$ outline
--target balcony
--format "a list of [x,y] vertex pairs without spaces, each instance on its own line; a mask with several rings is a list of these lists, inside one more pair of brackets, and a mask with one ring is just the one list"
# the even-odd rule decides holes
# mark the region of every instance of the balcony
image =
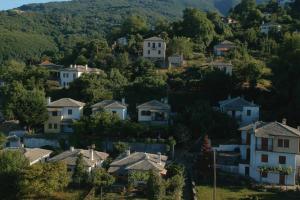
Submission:
[[256,148],[257,151],[273,151],[273,146],[271,145],[257,145]]

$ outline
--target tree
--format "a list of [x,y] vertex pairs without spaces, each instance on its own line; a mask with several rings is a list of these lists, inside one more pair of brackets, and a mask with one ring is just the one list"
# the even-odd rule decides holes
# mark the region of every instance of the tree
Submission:
[[182,35],[183,36],[192,38],[199,44],[203,44],[205,48],[206,47],[211,43],[215,34],[214,27],[213,23],[208,19],[206,13],[203,12],[199,10],[190,8],[188,8],[183,11],[183,21],[178,24],[175,24],[174,30],[175,34],[176,32]]
[[170,55],[177,54],[182,55],[186,58],[188,58],[192,55],[193,51],[193,44],[189,38],[183,37],[174,37],[170,42],[168,45],[168,48],[170,52]]
[[173,163],[171,164],[166,167],[167,171],[167,175],[165,175],[169,178],[170,178],[174,176],[179,175],[184,176],[184,166],[181,164]]
[[151,171],[149,177],[147,184],[148,195],[148,199],[151,200],[161,200],[164,198],[165,194],[165,185],[164,181],[158,173],[154,171]]
[[20,186],[19,184],[22,172],[22,170],[26,169],[29,165],[29,162],[20,151],[14,151],[7,150],[3,151],[0,151],[0,186],[1,190],[0,195],[0,199],[15,199],[18,194],[20,190]]
[[68,186],[70,180],[70,176],[67,170],[67,164],[59,162],[57,163],[38,163],[25,170],[22,179],[21,183],[22,193],[25,197],[28,195],[36,195],[39,197],[46,197],[55,192],[61,191]]
[[129,17],[123,22],[121,29],[122,34],[124,35],[131,34],[135,34],[139,33],[142,34],[146,32],[147,32],[148,28],[147,24],[145,19],[140,16],[134,15],[133,15]]
[[212,173],[213,167],[213,157],[212,150],[209,138],[208,139],[208,135],[205,135],[203,139],[201,149],[201,153],[200,160],[198,164],[199,165],[200,173],[206,181],[209,178]]
[[103,186],[105,188],[110,186],[115,182],[115,178],[111,175],[104,170],[106,169],[101,168],[97,168],[92,171],[90,179],[90,182],[93,186],[99,188],[101,192],[101,200],[102,198],[102,190]]
[[72,178],[73,179],[73,183],[74,183],[78,186],[80,186],[87,182],[88,174],[84,165],[83,155],[81,154],[79,154],[76,161],[76,164]]
[[167,188],[168,194],[170,194],[173,198],[171,199],[177,200],[181,200],[183,195],[183,188],[185,184],[185,181],[183,175],[179,174],[174,176],[169,179],[168,180],[168,184]]
[[4,148],[6,143],[6,135],[5,137],[4,133],[0,132],[0,150]]
[[29,90],[24,90],[24,92],[19,99],[15,102],[13,102],[12,108],[13,112],[16,117],[20,122],[22,125],[26,125],[28,131],[31,132],[33,127],[35,127],[41,124],[45,121],[46,121],[48,117],[48,113],[46,108],[45,99],[45,95],[43,91],[38,90],[34,89],[35,90],[27,91]]
[[169,137],[168,140],[168,144],[171,146],[172,150],[172,159],[176,158],[175,157],[175,149],[176,141],[173,137]]
[[123,153],[130,148],[128,143],[122,142],[119,141],[119,142],[114,143],[113,146],[114,152],[115,150],[117,154]]

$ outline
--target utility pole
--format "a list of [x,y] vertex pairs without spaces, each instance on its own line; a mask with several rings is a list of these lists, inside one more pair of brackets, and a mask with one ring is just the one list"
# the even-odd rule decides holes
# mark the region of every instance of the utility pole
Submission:
[[213,200],[216,200],[216,151],[214,148],[213,153],[213,159],[214,165],[213,163],[214,171],[214,181],[213,196]]

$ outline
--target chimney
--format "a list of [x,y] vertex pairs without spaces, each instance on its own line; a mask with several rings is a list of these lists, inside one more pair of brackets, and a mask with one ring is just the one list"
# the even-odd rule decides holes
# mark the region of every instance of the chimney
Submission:
[[92,144],[89,150],[90,152],[90,160],[93,161],[94,159],[94,150],[95,146],[96,145]]
[[129,148],[128,150],[124,151],[126,152],[126,156],[129,156],[131,153]]
[[228,95],[228,99],[231,99],[231,95]]
[[77,67],[76,63],[74,66],[75,70]]
[[73,68],[73,65],[71,63],[70,68]]
[[126,104],[125,99],[126,98],[122,98],[122,104],[125,105]]
[[297,126],[297,130],[300,131],[300,126]]
[[161,159],[162,161],[162,157],[160,152],[158,152],[159,160],[159,164],[161,165],[162,164]]
[[149,156],[146,152],[145,154],[145,157],[148,161],[149,157]]
[[86,72],[88,69],[88,65],[86,63],[85,68]]
[[287,119],[285,118],[282,119],[282,124],[285,125],[287,124]]
[[74,150],[74,146],[70,146],[70,151],[73,152]]
[[46,103],[48,106],[51,102],[51,97],[46,97]]

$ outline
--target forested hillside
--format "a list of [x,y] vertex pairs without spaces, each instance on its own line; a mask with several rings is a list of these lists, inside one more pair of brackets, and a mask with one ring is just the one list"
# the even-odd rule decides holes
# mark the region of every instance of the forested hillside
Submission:
[[[236,4],[237,0],[155,0],[142,0],[75,0],[68,2],[58,2],[43,4],[33,4],[23,6],[16,10],[5,11],[0,13],[0,30],[1,34],[0,63],[11,58],[28,61],[37,55],[43,53],[45,46],[49,51],[58,50],[65,51],[75,45],[75,41],[82,40],[86,38],[98,38],[108,33],[114,27],[120,25],[125,17],[132,15],[138,15],[146,19],[148,23],[154,25],[158,19],[164,19],[170,21],[174,21],[180,19],[183,10],[188,7],[194,7],[202,10],[219,11],[225,15],[231,7]],[[22,42],[13,42],[26,39],[27,42],[33,41],[37,41],[37,44],[31,45],[24,45],[28,47],[25,53]],[[39,44],[44,47],[38,47]]]

